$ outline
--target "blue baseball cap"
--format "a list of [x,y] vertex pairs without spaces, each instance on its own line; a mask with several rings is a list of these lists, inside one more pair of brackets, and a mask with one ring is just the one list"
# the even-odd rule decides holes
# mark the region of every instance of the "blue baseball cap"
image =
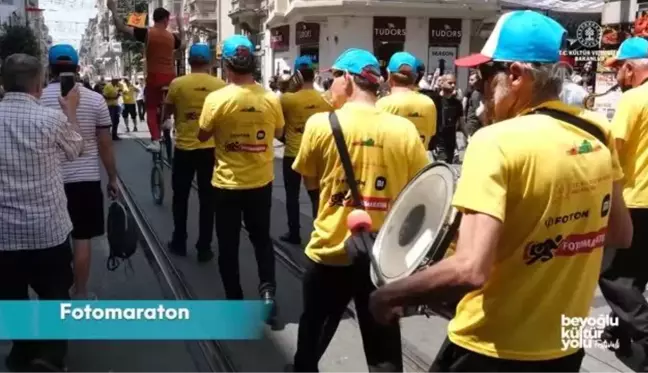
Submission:
[[78,65],[79,61],[79,57],[77,52],[71,45],[67,44],[57,44],[49,48],[48,55],[49,64],[52,65],[66,64],[67,65]]
[[251,54],[255,50],[254,46],[247,36],[241,35],[233,35],[224,40],[223,45],[222,51],[222,55],[226,58],[231,58],[244,53]]
[[361,76],[370,81],[375,83],[379,82],[380,76],[380,64],[374,55],[366,50],[354,48],[350,48],[343,52],[335,61],[331,69],[345,71],[349,73]]
[[212,53],[211,49],[209,45],[205,43],[195,43],[190,47],[189,54],[189,59],[203,59],[206,61],[211,61],[212,57]]
[[513,11],[500,16],[489,38],[480,53],[457,59],[455,65],[461,67],[474,67],[492,61],[514,62],[555,63],[560,60],[560,51],[566,31],[559,23],[548,17],[533,11],[526,10],[522,11]]
[[417,58],[413,55],[407,52],[396,52],[390,59],[387,67],[387,71],[391,73],[398,72],[402,66],[409,66],[411,72],[415,72],[419,64]]
[[626,39],[620,46],[615,57],[610,58],[605,61],[605,66],[610,67],[627,60],[648,58],[648,40],[641,37],[631,37],[633,38]]
[[295,60],[294,66],[294,70],[296,71],[302,66],[300,65],[305,65],[309,69],[313,69],[314,65],[312,59],[308,56],[304,55],[299,57]]

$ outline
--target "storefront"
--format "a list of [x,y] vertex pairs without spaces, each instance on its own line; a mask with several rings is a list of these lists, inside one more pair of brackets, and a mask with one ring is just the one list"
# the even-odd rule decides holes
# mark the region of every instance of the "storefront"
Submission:
[[386,67],[392,55],[396,53],[404,50],[407,33],[407,19],[404,17],[373,17],[373,51],[380,63],[381,69],[381,74],[387,79]]
[[[267,51],[266,56],[266,69],[263,76],[270,77],[276,72],[276,58],[293,61],[297,56],[305,54],[316,56],[321,69],[330,68],[337,57],[347,48],[361,48],[373,52],[384,67],[395,52],[404,50],[413,54],[427,65],[431,64],[438,65],[439,61],[452,69],[456,55],[467,55],[472,52],[471,41],[480,39],[471,34],[480,32],[479,26],[484,20],[496,17],[499,10],[498,2],[493,0],[466,0],[460,3],[449,3],[416,1],[406,2],[377,1],[363,2],[344,2],[343,6],[326,2],[302,0],[292,0],[288,2],[275,1],[266,23],[267,46],[271,43],[271,37],[276,36],[276,28],[289,24],[297,35],[291,37],[287,52]],[[457,79],[459,87],[466,87],[468,79],[468,69],[457,69]],[[430,56],[430,47],[434,47],[432,60]],[[430,18],[438,19],[431,23]],[[279,6],[286,6],[282,10]]]
[[444,19],[434,18],[429,20],[429,45],[427,63],[427,72],[433,72],[438,69],[441,75],[450,73],[453,74],[457,73],[454,63],[458,55],[459,49],[463,36],[461,19]]
[[291,64],[290,43],[290,25],[282,25],[277,27],[270,29],[270,46],[272,53],[266,53],[272,58],[272,62],[270,65],[273,72],[269,75],[280,75],[286,72],[290,72],[292,68]]
[[320,36],[320,23],[297,22],[296,26],[295,37],[295,44],[298,49],[298,55],[303,56],[305,55],[310,57],[314,63],[316,68],[319,68],[319,60],[320,50],[319,46]]

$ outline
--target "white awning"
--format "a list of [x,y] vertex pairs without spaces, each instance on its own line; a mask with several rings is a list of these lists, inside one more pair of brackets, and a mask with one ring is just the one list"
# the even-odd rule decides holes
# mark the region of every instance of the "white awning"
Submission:
[[547,11],[560,12],[589,13],[599,13],[603,10],[604,0],[504,0],[500,2],[503,8],[520,8],[539,9]]

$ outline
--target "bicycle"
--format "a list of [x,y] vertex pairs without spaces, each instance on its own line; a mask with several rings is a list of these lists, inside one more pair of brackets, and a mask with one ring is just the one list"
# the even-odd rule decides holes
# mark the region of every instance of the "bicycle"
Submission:
[[[150,180],[151,190],[154,201],[156,205],[163,205],[165,191],[163,173],[163,161],[162,150],[155,152],[151,152],[152,156],[153,164],[151,171]],[[172,157],[171,140],[171,132],[169,128],[162,130],[163,135],[161,138],[161,142],[163,142],[167,155],[168,160],[170,161]],[[158,122],[161,127],[165,117],[164,108],[164,104],[167,92],[168,92],[168,86],[164,86],[162,89],[162,98],[161,103],[158,109]]]

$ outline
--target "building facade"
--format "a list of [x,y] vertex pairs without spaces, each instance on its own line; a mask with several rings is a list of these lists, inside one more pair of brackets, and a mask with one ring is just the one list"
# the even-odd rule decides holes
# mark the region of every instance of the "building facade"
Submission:
[[26,19],[25,8],[25,0],[0,0],[0,25],[5,24],[10,25],[17,24],[22,22]]
[[427,69],[431,74],[437,67],[447,73],[456,73],[459,87],[466,87],[469,72],[465,69],[455,69],[454,61],[458,55],[464,55],[480,49],[493,26],[499,11],[498,0],[475,0],[442,2],[426,0],[379,1],[375,0],[273,0],[266,23],[265,46],[263,69],[265,82],[271,76],[291,69],[295,58],[302,55],[309,55],[323,68],[330,67],[338,55],[347,48],[362,48],[374,52],[384,68],[392,54],[405,50],[411,52],[426,64]]

